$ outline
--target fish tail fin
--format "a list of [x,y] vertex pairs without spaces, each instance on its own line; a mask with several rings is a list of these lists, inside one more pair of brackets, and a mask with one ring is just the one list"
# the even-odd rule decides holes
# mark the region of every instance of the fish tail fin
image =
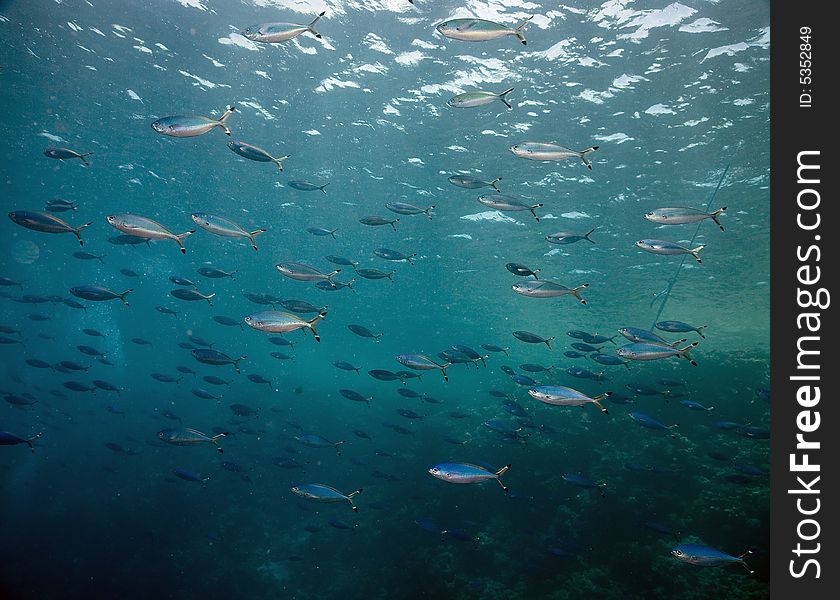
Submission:
[[254,238],[258,235],[264,233],[268,230],[264,228],[259,229],[255,230],[248,233],[248,237],[251,243],[254,250],[258,250],[256,243]]
[[283,171],[283,167],[282,162],[290,158],[290,155],[283,155],[283,156],[272,158],[272,160],[276,165],[281,172]]
[[183,244],[183,240],[187,237],[195,232],[195,230],[191,230],[175,235],[174,238],[180,249],[183,254],[186,254],[186,250]]
[[750,574],[754,574],[755,572],[749,565],[746,561],[745,558],[750,556],[754,554],[754,550],[750,549],[741,555],[737,557],[739,562]]
[[76,236],[81,246],[83,246],[84,242],[81,237],[81,231],[91,225],[92,225],[92,221],[75,228],[71,228],[72,233]]
[[498,470],[495,474],[495,478],[506,494],[509,490],[507,486],[505,486],[501,480],[501,476],[508,471],[512,464],[507,464],[507,465]]
[[208,303],[212,308],[213,304],[211,299],[217,294],[214,292],[203,298],[208,301]]
[[335,288],[335,284],[333,280],[335,276],[339,274],[341,271],[341,269],[336,269],[326,275],[326,280]]
[[320,33],[316,30],[315,30],[314,26],[325,14],[325,10],[318,15],[316,17],[307,27],[308,30],[319,39],[322,37]]
[[337,231],[337,229],[334,229],[329,232],[331,236],[333,239],[337,239],[335,235],[335,234]]
[[696,333],[697,332],[704,340],[706,336],[702,333],[702,330],[707,328],[708,326],[709,325],[704,325],[695,329]]
[[686,342],[687,340],[687,338],[683,338],[671,343],[670,344],[671,347],[675,347],[682,343]]
[[396,231],[396,223],[399,222],[400,219],[398,218],[391,222],[390,221],[390,226],[391,224],[393,230]]
[[697,363],[688,355],[700,342],[695,342],[683,348],[678,350],[678,356],[687,359],[693,366],[697,366]]
[[603,406],[598,398],[594,398],[596,399],[593,399],[593,402],[599,409],[603,414],[608,414],[609,412],[607,408]]
[[525,26],[529,23],[533,16],[529,16],[529,17],[525,19],[514,28],[514,33],[519,41],[524,45],[528,45],[524,35],[523,31]]
[[549,348],[551,348],[550,343],[551,341],[555,339],[555,336],[553,336],[545,340],[544,341]]
[[506,98],[507,94],[508,94],[514,90],[514,88],[513,87],[506,90],[499,94],[499,98],[509,109],[513,108],[508,99]]
[[727,210],[727,206],[725,206],[711,213],[710,218],[712,218],[714,222],[718,225],[721,231],[724,231],[724,228],[720,222],[718,217]]
[[233,361],[233,364],[237,373],[241,373],[241,371],[239,367],[239,362],[247,358],[247,355],[243,355]]
[[440,366],[445,383],[446,382],[450,381],[449,380],[446,370],[452,363],[448,363],[445,365]]
[[236,112],[236,107],[232,105],[227,108],[218,121],[219,126],[223,129],[224,133],[229,136],[231,135],[231,131],[226,125],[226,121],[233,112]]
[[311,331],[316,342],[321,342],[320,337],[317,331],[315,326],[320,320],[324,319],[327,313],[323,309],[317,316],[307,322],[308,326]]
[[435,205],[431,205],[431,206],[424,210],[423,212],[427,215],[429,219],[432,219],[432,215],[431,211],[435,208]]
[[501,192],[500,187],[499,189],[498,184],[501,180],[502,182],[502,177],[497,177],[497,178],[491,181],[490,184],[493,188],[500,192]]
[[597,243],[589,237],[597,228],[596,226],[595,228],[593,228],[584,235],[584,239],[585,239],[594,244]]
[[357,495],[363,492],[363,488],[361,488],[359,489],[354,491],[347,495],[348,498],[352,498]]
[[26,439],[25,442],[30,448],[33,453],[34,453],[35,449],[33,444],[32,443],[35,439],[40,438],[43,434],[43,432],[40,432],[31,437]]
[[694,248],[689,251],[698,263],[702,263],[702,261],[700,257],[699,258],[699,253],[705,246],[705,244],[702,244]]
[[591,170],[592,168],[591,163],[588,158],[588,154],[595,151],[600,147],[594,146],[585,149],[580,152],[580,157],[584,164]]
[[542,203],[538,203],[529,207],[529,210],[536,220],[538,223],[540,220],[535,211],[536,208],[540,208],[544,205]]
[[78,156],[85,166],[89,166],[90,163],[86,160],[86,157],[90,156],[94,153],[92,152],[85,152],[87,153],[79,154]]
[[588,287],[590,284],[586,283],[572,289],[571,291],[574,296],[578,299],[580,303],[585,305],[586,303],[585,298],[584,300],[580,294],[580,291]]
[[388,278],[392,283],[394,280],[394,276],[396,272],[397,271],[393,270],[392,271],[388,273]]
[[344,439],[333,444],[337,453],[338,456],[341,456],[341,452],[339,448],[339,446],[345,443]]
[[329,184],[329,182],[317,188],[320,189],[326,196],[326,192],[327,193],[325,189]]
[[131,288],[117,295],[126,306],[130,305],[129,304],[125,297],[129,293],[135,291],[133,290],[135,289]]

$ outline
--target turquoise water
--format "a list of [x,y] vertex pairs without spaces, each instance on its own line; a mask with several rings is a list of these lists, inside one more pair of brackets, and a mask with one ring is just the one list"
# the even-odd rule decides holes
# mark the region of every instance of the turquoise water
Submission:
[[[768,596],[769,478],[744,474],[739,465],[768,469],[769,445],[761,436],[769,421],[769,9],[765,1],[567,3],[370,0],[355,2],[159,0],[148,2],[0,2],[4,206],[10,211],[41,210],[51,197],[74,201],[78,210],[56,214],[75,226],[92,221],[81,236],[40,234],[3,219],[1,276],[22,284],[0,288],[0,324],[21,333],[3,333],[0,430],[36,439],[34,454],[23,444],[0,451],[3,530],[0,595],[13,598],[160,597],[759,598]],[[569,356],[572,329],[613,336],[621,326],[651,328],[672,281],[660,318],[707,326],[703,334],[661,334],[698,342],[695,367],[677,358],[612,367]],[[300,331],[284,334],[294,348],[272,345],[269,333],[214,322],[214,315],[237,320],[266,308],[244,298],[246,291],[328,306],[317,341]],[[328,291],[280,275],[274,265],[297,260],[328,273],[327,255],[343,255],[364,267],[396,272],[392,281],[357,278],[351,289]],[[369,369],[401,370],[398,353],[438,354],[457,343],[488,355],[487,366],[451,365],[448,384],[435,370],[403,384],[372,379]],[[473,43],[443,38],[433,26],[451,18],[477,16],[512,26],[532,14],[525,47],[512,37]],[[185,240],[185,256],[171,240],[119,247],[104,216],[126,212],[153,218],[176,233],[199,229]],[[592,406],[564,408],[540,404],[500,369],[504,365],[545,385],[567,385],[591,395],[612,391],[605,416]],[[514,294],[506,263],[519,262],[570,288],[587,282],[584,306],[570,297],[536,299]],[[230,139],[219,128],[189,140],[160,136],[149,124],[171,114],[219,115],[231,104]],[[493,189],[465,190],[446,181],[457,172],[499,182],[502,192],[542,206],[539,223],[527,212],[497,212],[476,200]],[[705,569],[677,561],[669,552],[679,542],[702,542],[736,556],[752,548],[752,576],[737,565]],[[320,40],[307,33],[281,44],[257,44],[238,34],[247,26],[274,21],[307,23],[324,9]],[[510,467],[502,481],[460,486],[433,479],[426,470],[443,461]],[[530,141],[552,142],[578,150],[597,145],[589,171],[578,159],[542,163],[514,157],[508,147]],[[721,224],[659,226],[642,218],[655,207],[727,208]],[[266,228],[254,251],[247,240],[216,237],[192,223],[194,211],[224,216],[251,230]],[[182,448],[161,443],[156,432],[180,424],[206,432],[227,431],[221,455],[209,445]],[[346,493],[362,488],[355,505],[307,503],[289,490],[303,483],[325,483]],[[646,237],[703,245],[702,261],[643,253],[633,243]],[[511,111],[500,102],[466,110],[446,106],[452,95],[477,89],[510,89]],[[184,347],[198,336],[241,362],[241,370],[198,363]],[[283,168],[240,158],[225,146],[231,138],[289,157]],[[68,289],[85,284],[126,291],[130,305],[74,298]],[[169,276],[191,279],[213,304],[177,300]],[[547,234],[593,230],[594,244],[550,245]],[[433,217],[396,215],[383,207],[392,201],[434,206]],[[48,145],[92,153],[89,165],[44,157]],[[303,431],[342,441],[341,454],[295,441]],[[628,417],[638,410],[678,429],[647,430]],[[64,383],[106,381],[120,391],[75,392]],[[585,490],[563,481],[562,474],[583,474],[606,488]],[[395,230],[358,223],[367,214],[400,219]],[[555,338],[550,347],[516,340],[515,329]],[[411,264],[375,257],[378,247],[415,255]],[[195,271],[209,265],[237,273],[233,278],[209,279]],[[88,370],[68,373],[31,364],[75,362]],[[326,193],[289,188],[294,179],[327,184]],[[503,437],[483,423],[501,418],[518,433]],[[384,334],[378,343],[348,331],[350,323]],[[181,377],[178,365],[195,371],[174,384],[157,381],[152,373]],[[78,351],[79,344],[102,351],[110,365]],[[569,366],[604,374],[600,380],[575,377]],[[665,395],[636,395],[627,384],[650,386]],[[371,399],[370,406],[341,396],[349,388]],[[688,398],[715,409],[694,412],[679,403]],[[523,372],[526,362],[555,368],[546,374]],[[527,416],[510,415],[502,400],[517,401]],[[256,416],[237,416],[231,403],[256,408]],[[198,473],[203,483],[179,479],[176,468]],[[360,375],[333,367],[340,359],[360,368]],[[310,227],[336,229],[335,237],[311,235]],[[482,351],[482,343],[509,348],[507,355]],[[428,401],[399,395],[400,387],[416,391]],[[354,269],[343,266],[337,281],[350,281]],[[199,399],[197,387],[222,398]],[[103,258],[75,258],[80,250]]]

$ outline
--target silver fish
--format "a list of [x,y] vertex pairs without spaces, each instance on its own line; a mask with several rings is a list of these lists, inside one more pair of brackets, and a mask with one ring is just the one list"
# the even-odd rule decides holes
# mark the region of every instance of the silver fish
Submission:
[[251,327],[260,331],[271,333],[284,333],[294,331],[300,329],[309,329],[312,333],[316,341],[320,343],[320,337],[315,329],[315,325],[326,316],[326,311],[322,311],[315,317],[309,320],[305,320],[289,313],[274,311],[265,311],[249,315],[244,318],[244,322]]
[[7,214],[14,223],[31,230],[47,233],[71,233],[75,235],[79,241],[80,245],[85,245],[80,234],[83,229],[91,225],[91,221],[78,227],[74,227],[55,216],[46,212],[34,211],[14,211]]
[[230,149],[237,154],[252,161],[263,162],[274,162],[281,172],[283,168],[282,162],[290,158],[290,154],[277,157],[273,156],[263,149],[253,145],[240,141],[236,141],[230,140],[227,145]]
[[588,154],[598,149],[598,146],[590,147],[580,151],[576,151],[562,146],[551,143],[531,142],[526,142],[509,147],[510,151],[515,155],[521,158],[540,161],[556,161],[574,157],[579,157],[589,169],[593,169],[588,158]]
[[177,243],[182,253],[186,254],[186,250],[183,245],[183,239],[194,233],[195,229],[179,234],[174,234],[161,224],[148,218],[127,213],[119,213],[105,217],[106,221],[114,228],[128,235],[146,239],[171,239]]
[[668,241],[651,239],[644,239],[636,242],[635,246],[643,250],[654,254],[665,255],[670,255],[691,254],[698,263],[702,263],[698,253],[705,247],[705,243],[692,249]]
[[426,214],[431,220],[432,216],[431,211],[435,208],[435,204],[425,208],[421,208],[407,203],[397,202],[385,204],[385,208],[398,214],[412,216],[410,215]]
[[332,284],[333,279],[341,270],[337,269],[329,273],[325,274],[310,266],[302,263],[290,262],[292,263],[280,263],[276,265],[276,269],[283,275],[291,279],[302,281],[326,281]]
[[556,297],[566,295],[573,295],[578,299],[580,303],[585,305],[586,301],[580,296],[580,291],[588,287],[588,283],[583,284],[574,288],[570,288],[554,282],[543,280],[535,279],[516,283],[512,287],[513,291],[525,296],[537,298],[545,298]]
[[707,219],[712,219],[719,227],[724,232],[724,228],[717,218],[728,209],[723,207],[710,213],[699,209],[689,208],[658,208],[648,212],[644,215],[646,219],[655,223],[666,225],[672,225],[692,223],[698,222]]
[[158,133],[165,136],[183,138],[200,136],[207,133],[216,127],[221,128],[226,135],[230,136],[232,131],[227,127],[226,122],[229,117],[237,109],[231,105],[222,115],[219,119],[204,116],[180,115],[165,117],[155,121],[151,125],[152,129]]
[[529,16],[513,28],[492,21],[475,18],[462,18],[446,21],[436,25],[436,30],[442,35],[449,38],[464,41],[487,41],[511,35],[516,37],[523,45],[527,44],[523,31],[525,27],[533,17]]
[[510,88],[500,93],[481,90],[459,94],[449,99],[447,103],[449,106],[457,108],[469,108],[481,106],[489,104],[497,100],[501,100],[510,110],[512,107],[506,96],[515,89]]
[[522,202],[510,196],[502,194],[480,195],[478,201],[488,207],[501,211],[530,211],[538,223],[539,219],[534,209],[544,206],[540,203],[530,205]]
[[206,213],[193,213],[191,216],[192,220],[199,226],[209,232],[222,237],[243,237],[248,239],[255,250],[258,250],[255,240],[256,236],[266,232],[268,230],[263,228],[249,232],[238,224],[226,218]]
[[89,166],[89,162],[85,158],[93,154],[93,152],[79,153],[70,149],[50,146],[44,150],[44,155],[50,158],[61,160],[65,160],[77,158],[80,159],[85,166]]
[[305,32],[309,32],[319,39],[322,37],[320,33],[314,29],[314,25],[325,15],[325,11],[319,14],[314,20],[307,25],[288,23],[264,23],[259,25],[247,27],[242,33],[243,36],[252,41],[267,43],[276,43],[290,40]]

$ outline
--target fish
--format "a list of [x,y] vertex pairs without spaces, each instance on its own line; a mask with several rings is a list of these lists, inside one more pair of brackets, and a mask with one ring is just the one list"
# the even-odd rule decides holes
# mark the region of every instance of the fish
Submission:
[[271,381],[265,378],[258,374],[249,374],[247,377],[249,381],[258,384],[266,384],[273,387],[273,385]]
[[151,123],[151,128],[159,134],[171,137],[181,138],[194,137],[205,134],[218,126],[226,135],[230,136],[231,132],[226,123],[231,114],[237,111],[235,106],[229,106],[219,119],[204,116],[180,115],[164,117]]
[[381,338],[385,333],[374,333],[369,329],[363,326],[356,324],[350,324],[346,326],[350,331],[359,336],[372,339],[376,342],[380,342]]
[[420,354],[400,354],[395,357],[399,363],[411,369],[424,371],[437,369],[441,370],[445,383],[449,380],[446,370],[449,364],[439,365],[426,355]]
[[223,326],[235,327],[237,326],[241,328],[242,326],[241,322],[233,318],[222,315],[213,316],[213,320]]
[[294,189],[301,191],[315,191],[319,190],[326,194],[325,188],[329,185],[329,182],[319,186],[319,185],[304,181],[289,181],[288,185]]
[[81,331],[87,335],[94,337],[105,337],[102,333],[95,329],[89,328],[85,328]]
[[554,368],[553,366],[547,367],[538,364],[528,363],[524,363],[526,364],[521,364],[519,368],[524,371],[534,373],[551,372]]
[[358,489],[348,494],[344,494],[335,488],[324,484],[314,483],[309,484],[302,484],[291,487],[291,491],[298,496],[308,500],[324,503],[348,502],[354,512],[358,512],[358,508],[354,504],[352,499],[357,495],[363,492],[363,488]]
[[231,381],[224,380],[215,376],[209,375],[201,378],[206,382],[212,385],[230,385]]
[[332,284],[335,276],[342,271],[337,269],[329,273],[324,273],[304,263],[291,262],[289,263],[280,263],[274,266],[278,272],[287,277],[294,280],[310,282],[319,281],[326,281]]
[[323,36],[313,27],[325,14],[325,10],[316,16],[316,18],[307,25],[303,25],[290,23],[264,23],[259,25],[246,27],[242,32],[243,36],[252,41],[264,43],[277,43],[290,40],[305,32],[309,32],[319,39]]
[[434,477],[450,483],[463,484],[479,483],[491,479],[495,479],[502,488],[505,493],[509,493],[509,488],[502,483],[501,476],[509,470],[511,463],[494,472],[478,465],[466,463],[442,463],[433,466],[428,469],[428,473]]
[[339,457],[341,453],[339,446],[346,442],[343,440],[337,442],[333,442],[317,434],[305,432],[295,436],[295,440],[307,446],[317,448],[322,448],[333,447]]
[[78,251],[73,253],[74,258],[82,260],[99,260],[100,262],[104,262],[102,259],[107,255],[98,255],[86,252]]
[[76,227],[74,227],[57,217],[46,212],[23,210],[25,211],[15,211],[8,213],[9,218],[16,224],[31,230],[46,233],[71,233],[76,236],[81,247],[85,244],[81,237],[81,231],[91,225],[92,221]]
[[644,413],[633,411],[628,416],[634,421],[646,428],[658,430],[671,430],[680,426],[679,424],[675,424],[668,426],[665,425],[656,419]]
[[356,274],[366,279],[375,280],[388,278],[393,282],[396,271],[385,272],[377,269],[367,268],[361,269],[356,269]]
[[590,358],[594,361],[604,365],[611,366],[615,366],[622,365],[629,369],[629,361],[622,360],[616,356],[604,354],[599,352],[591,354]]
[[419,207],[403,202],[394,202],[385,204],[385,208],[395,213],[408,216],[423,214],[427,215],[429,219],[432,219],[432,215],[431,211],[435,208],[435,204],[424,208]]
[[569,232],[558,232],[553,234],[549,234],[545,239],[551,243],[559,245],[569,245],[581,241],[585,239],[594,245],[596,243],[589,237],[597,228],[593,228],[586,233],[582,235]]
[[[375,379],[382,381],[395,381],[402,380],[401,376],[397,374],[390,371],[380,369],[368,370],[368,374]],[[405,384],[404,380],[402,384]]]
[[698,263],[703,263],[698,253],[705,247],[704,243],[692,249],[685,247],[673,242],[661,240],[649,239],[643,239],[636,242],[635,246],[640,249],[654,254],[663,255],[670,255],[691,254]]
[[115,292],[109,289],[99,286],[92,286],[86,285],[73,287],[69,289],[70,293],[77,297],[91,301],[104,301],[116,299],[120,299],[127,307],[129,304],[125,297],[129,293],[133,291],[133,287],[121,293]]
[[228,277],[233,278],[237,271],[228,272],[214,267],[199,267],[196,272],[200,275],[210,278],[223,278]]
[[197,348],[190,351],[193,357],[200,363],[218,366],[229,364],[233,365],[237,373],[241,372],[239,368],[239,362],[247,358],[247,356],[242,356],[236,359],[234,359],[225,354],[218,351],[207,348]]
[[534,298],[549,298],[567,295],[573,295],[582,304],[586,305],[586,302],[580,294],[581,290],[586,289],[589,285],[588,283],[572,288],[547,280],[534,279],[516,283],[512,286],[512,290],[521,295]]
[[709,326],[707,325],[696,327],[680,321],[669,320],[667,321],[659,321],[654,325],[657,329],[671,333],[682,333],[695,332],[703,338],[705,339],[705,335],[701,332]]
[[104,390],[102,391],[116,392],[118,396],[122,394],[117,387],[110,383],[106,381],[102,380],[93,380],[93,384],[99,389]]
[[702,221],[706,219],[711,219],[717,224],[721,231],[725,231],[718,218],[718,217],[727,210],[727,207],[723,207],[710,213],[703,210],[692,208],[657,208],[644,214],[645,219],[658,224],[665,225],[672,225],[693,223]]
[[551,349],[550,342],[556,338],[553,336],[549,338],[544,338],[534,333],[522,330],[518,330],[511,333],[513,336],[522,341],[528,343],[545,343]]
[[206,300],[212,308],[212,298],[217,294],[213,293],[205,295],[195,289],[176,288],[170,291],[170,295],[178,299],[185,301],[193,301]]
[[504,103],[511,110],[512,106],[506,96],[515,89],[512,87],[500,93],[480,90],[471,92],[462,93],[450,98],[447,102],[448,105],[455,108],[471,108],[486,105],[492,103],[497,99]]
[[89,162],[85,159],[93,154],[93,152],[79,153],[73,150],[66,148],[50,146],[44,150],[44,154],[46,157],[63,161],[70,159],[80,159],[85,166],[89,166]]
[[177,243],[182,253],[186,254],[186,250],[183,244],[184,239],[195,232],[195,230],[190,230],[180,234],[174,234],[161,224],[153,220],[140,216],[127,213],[120,213],[107,216],[106,220],[111,226],[127,235],[133,236],[147,240],[170,239]]
[[730,555],[711,547],[700,544],[680,544],[671,550],[671,554],[677,559],[683,562],[697,566],[707,567],[724,566],[732,564],[740,564],[751,574],[755,573],[744,559],[754,553],[751,549],[739,556]]
[[413,258],[417,256],[417,254],[406,255],[398,251],[385,248],[378,248],[373,251],[373,254],[378,257],[386,260],[400,262],[408,262],[409,264],[413,264]]
[[492,344],[481,344],[481,348],[489,352],[504,353],[506,356],[509,348],[504,348],[500,346]]
[[206,390],[202,388],[194,388],[190,391],[193,395],[201,399],[210,400],[219,400],[224,396],[222,395],[217,396]]
[[282,162],[290,158],[290,155],[286,155],[275,157],[270,154],[265,150],[256,146],[240,141],[231,140],[226,144],[230,149],[237,154],[249,160],[260,162],[273,162],[279,169],[282,173],[283,169]]
[[318,227],[308,227],[307,232],[311,234],[319,237],[323,237],[330,236],[334,239],[336,239],[335,233],[339,230],[337,229],[330,229]]
[[155,310],[163,314],[167,314],[169,315],[176,316],[177,318],[178,313],[175,311],[167,307],[161,306],[157,306],[156,305]]
[[275,311],[262,311],[264,312],[254,313],[245,317],[244,322],[251,327],[260,331],[271,333],[284,333],[294,331],[300,329],[307,329],[311,331],[316,342],[320,342],[320,337],[316,330],[315,325],[327,315],[326,311],[320,313],[312,319],[308,320],[301,319],[293,314]]
[[326,306],[318,307],[308,302],[300,300],[287,299],[279,302],[280,305],[291,312],[302,314],[315,313],[325,313],[328,307]]
[[621,335],[630,341],[636,343],[651,343],[672,346],[687,341],[686,339],[679,340],[676,342],[670,342],[658,335],[650,331],[635,327],[623,327],[617,330]]
[[459,344],[455,344],[450,347],[455,351],[465,355],[473,362],[481,361],[484,367],[486,367],[486,360],[490,356],[482,356],[473,349],[467,346]]
[[370,401],[374,398],[364,396],[356,391],[349,389],[344,388],[339,390],[339,393],[344,397],[352,401],[357,402],[361,402],[366,403],[369,408],[370,406]]
[[35,450],[33,443],[32,442],[43,435],[43,433],[39,433],[27,438],[22,438],[12,433],[5,431],[0,431],[0,445],[11,445],[28,444],[33,454]]
[[72,201],[61,199],[49,199],[45,205],[45,210],[52,212],[59,212],[74,211],[78,210],[76,203]]
[[203,477],[189,470],[180,467],[174,469],[173,472],[174,475],[179,478],[187,481],[205,483],[203,482],[209,481],[210,477]]
[[496,22],[483,19],[473,18],[460,18],[442,22],[436,25],[435,29],[443,36],[452,39],[464,41],[487,41],[511,35],[516,37],[523,45],[528,45],[524,33],[524,28],[533,17],[529,16],[512,28]]
[[591,403],[598,407],[603,414],[608,414],[608,409],[599,402],[611,396],[613,392],[605,392],[594,397],[590,397],[583,393],[573,389],[561,386],[538,386],[528,390],[528,394],[533,398],[547,404],[558,406],[582,406],[586,404]]
[[694,367],[698,364],[689,356],[689,352],[697,346],[699,342],[695,342],[683,348],[675,348],[669,345],[665,345],[652,343],[633,343],[620,347],[616,352],[619,357],[637,361],[648,361],[672,357],[686,358]]
[[502,194],[479,195],[478,201],[484,205],[496,210],[503,211],[529,211],[534,217],[537,222],[540,220],[535,211],[535,209],[542,207],[543,203],[532,204],[528,204],[510,196]]
[[157,437],[162,441],[171,445],[186,446],[193,446],[208,443],[214,445],[220,453],[224,451],[219,445],[219,439],[228,435],[228,432],[222,432],[213,436],[209,436],[200,431],[190,428],[167,428],[157,432]]
[[266,232],[267,229],[262,228],[252,231],[248,231],[238,224],[224,217],[219,216],[206,213],[192,213],[191,217],[194,223],[203,229],[209,232],[222,237],[234,237],[247,238],[250,242],[254,250],[258,250],[255,239],[256,236]]
[[134,236],[125,234],[121,234],[107,239],[108,242],[115,245],[126,246],[133,246],[143,244],[150,246],[150,239],[148,238]]
[[526,142],[510,146],[510,151],[516,156],[522,158],[539,161],[557,161],[569,158],[576,157],[580,158],[585,165],[591,170],[592,166],[588,156],[591,153],[598,150],[599,146],[593,146],[580,151],[576,151],[562,146],[551,143],[533,142]]
[[714,409],[715,406],[707,407],[702,404],[695,401],[689,400],[681,400],[680,404],[688,408],[693,410],[704,411],[710,411]]
[[234,414],[238,416],[245,417],[250,417],[258,415],[258,410],[243,404],[236,403],[228,406]]
[[331,364],[337,368],[341,370],[350,371],[354,371],[360,374],[360,368],[354,366],[350,363],[343,361],[335,361]]
[[[601,489],[608,486],[606,482],[596,483],[585,476],[580,474],[565,473],[560,476],[564,481],[578,487],[589,489]],[[603,490],[600,495],[604,495]]]
[[518,263],[512,262],[505,265],[506,269],[513,274],[521,277],[532,276],[536,279],[538,279],[538,274],[540,271],[540,269],[532,270],[526,266]]
[[399,218],[392,220],[379,216],[374,215],[370,216],[366,216],[359,219],[359,222],[365,225],[372,226],[379,226],[390,225],[395,232],[396,230],[396,223],[398,223],[400,219]]

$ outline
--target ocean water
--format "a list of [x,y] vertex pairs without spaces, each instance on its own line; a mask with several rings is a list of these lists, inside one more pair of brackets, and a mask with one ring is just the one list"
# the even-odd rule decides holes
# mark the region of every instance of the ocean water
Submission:
[[[0,428],[34,443],[0,447],[0,597],[23,598],[759,598],[768,596],[769,485],[769,297],[769,3],[760,0],[567,2],[414,0],[297,1],[293,0],[62,1],[0,2],[3,208],[42,211],[49,198],[72,200],[77,208],[56,215],[83,230],[83,249],[73,235],[35,232],[6,219],[0,225],[1,276],[0,307],[3,406]],[[691,357],[610,366],[567,356],[575,329],[612,336],[625,325],[648,329],[664,318],[708,326],[702,334],[660,334],[700,342]],[[263,309],[242,294],[267,294],[328,307],[316,340],[300,330],[283,335],[294,347],[276,345],[242,319]],[[433,358],[454,344],[475,348],[487,361],[448,366],[448,383],[436,370],[402,383],[375,380],[368,370],[406,370],[394,356],[420,352]],[[344,265],[337,281],[356,280],[351,289],[325,290],[280,275],[275,264],[299,261],[329,273],[328,254],[394,274],[392,279],[366,280]],[[179,233],[194,229],[183,255],[170,239],[126,247],[108,242],[119,233],[104,218],[117,212],[146,216]],[[443,20],[474,16],[513,26],[530,15],[524,46],[513,36],[478,43],[448,39],[434,29]],[[504,365],[545,385],[566,385],[593,396],[611,390],[604,415],[593,406],[557,407],[540,403],[501,369]],[[585,306],[569,296],[540,299],[515,294],[510,261],[540,269],[539,276],[573,288],[586,283]],[[183,140],[157,134],[150,123],[169,115],[219,115],[231,104],[230,139],[218,128]],[[738,565],[704,568],[678,561],[670,553],[678,543],[703,543],[736,556],[752,549],[750,574]],[[537,213],[497,211],[476,201],[493,188],[465,189],[447,182],[454,173],[500,181],[501,191],[539,207]],[[494,471],[510,463],[502,481],[458,486],[433,478],[427,469],[444,462],[478,463]],[[595,145],[591,171],[577,158],[543,163],[516,157],[508,148],[528,141],[551,142],[579,150]],[[266,22],[307,23],[323,10],[318,39],[308,32],[284,43],[265,44],[242,37],[244,28]],[[657,226],[643,215],[659,207],[727,208],[720,223]],[[213,236],[190,220],[195,211],[224,216],[248,230],[268,229],[254,240]],[[229,434],[214,446],[179,447],[161,442],[158,431],[179,426]],[[291,487],[309,482],[361,493],[349,503],[321,504],[293,495]],[[647,254],[633,245],[644,237],[705,246],[701,258]],[[464,91],[510,89],[511,110],[499,101],[473,108],[451,108],[446,101]],[[184,345],[204,341],[241,362],[240,369],[198,363]],[[225,146],[232,139],[253,144],[285,159],[283,168],[242,158]],[[84,284],[131,292],[126,299],[92,303],[68,291]],[[171,276],[190,279],[213,303],[173,298]],[[91,153],[89,165],[45,157],[48,145]],[[307,447],[295,438],[306,431],[344,442],[339,449]],[[391,201],[434,207],[431,218],[390,213]],[[546,235],[593,230],[592,243],[550,244]],[[645,429],[628,416],[635,410],[676,428]],[[413,255],[411,263],[386,261],[372,253],[382,247]],[[563,474],[581,474],[604,486],[587,490],[564,481]],[[550,346],[519,341],[515,329],[555,338]],[[360,224],[368,214],[400,219],[395,228]],[[209,266],[236,272],[233,278],[203,278],[196,269]],[[296,179],[327,186],[324,193],[291,188]],[[350,323],[382,334],[379,342],[350,332]],[[628,342],[619,336],[601,345],[607,355]],[[485,424],[494,418],[515,432],[504,436]],[[369,403],[348,400],[340,389],[357,390]],[[705,413],[684,407],[682,399],[715,408]],[[528,363],[554,368],[539,374],[520,370]],[[337,370],[333,361],[350,361],[360,372]],[[178,468],[197,474],[203,482],[180,479]],[[254,409],[250,417],[234,413],[234,403]],[[97,348],[109,365],[77,348]],[[336,230],[334,236],[315,236],[312,227]],[[205,389],[220,399],[199,399],[194,390]],[[508,348],[506,353],[484,351],[483,343]],[[93,380],[110,383],[118,392],[94,387]]]

